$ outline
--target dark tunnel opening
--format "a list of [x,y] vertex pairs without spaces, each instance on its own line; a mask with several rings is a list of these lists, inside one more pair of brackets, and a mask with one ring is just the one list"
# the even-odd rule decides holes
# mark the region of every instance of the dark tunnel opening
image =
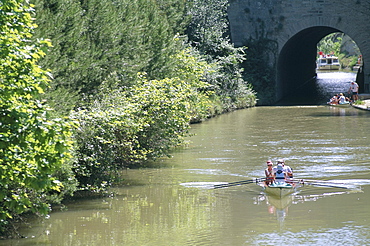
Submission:
[[[296,34],[285,44],[280,53],[278,61],[277,72],[277,95],[278,101],[281,99],[296,96],[297,91],[304,86],[310,88],[309,85],[311,83],[313,88],[316,74],[316,65],[317,43],[324,37],[333,32],[340,32],[339,30],[329,27],[321,26],[306,29]],[[309,91],[305,92],[309,94]]]

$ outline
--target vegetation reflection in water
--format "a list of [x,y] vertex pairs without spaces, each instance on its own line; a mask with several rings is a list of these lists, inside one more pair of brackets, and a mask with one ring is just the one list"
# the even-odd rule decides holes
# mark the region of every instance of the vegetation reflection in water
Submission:
[[[11,241],[11,245],[28,245],[32,243],[40,245],[279,245],[333,245],[365,245],[370,243],[370,228],[368,204],[370,203],[369,188],[370,140],[366,134],[370,129],[370,113],[349,108],[342,111],[328,107],[261,107],[234,112],[194,126],[192,132],[196,134],[187,148],[177,151],[172,159],[162,161],[162,168],[131,170],[125,171],[125,186],[115,188],[118,196],[110,198],[81,201],[67,205],[68,211],[52,213],[50,219],[23,229],[22,233],[29,238]],[[343,189],[323,187],[306,187],[296,194],[286,208],[282,210],[270,199],[264,196],[260,187],[254,184],[250,184],[222,189],[212,189],[184,186],[180,183],[203,182],[213,183],[228,182],[262,177],[266,159],[275,160],[282,157],[293,168],[297,179],[335,180],[362,185],[362,192],[349,192]],[[352,130],[354,126],[356,135]]]

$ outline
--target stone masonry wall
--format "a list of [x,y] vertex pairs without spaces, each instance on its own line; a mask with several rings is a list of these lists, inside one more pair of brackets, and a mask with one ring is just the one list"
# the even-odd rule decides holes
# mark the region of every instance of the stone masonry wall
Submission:
[[261,38],[265,38],[277,41],[277,49],[276,53],[279,54],[283,48],[292,37],[309,28],[312,28],[311,35],[303,37],[306,39],[312,39],[312,43],[317,43],[320,39],[329,34],[327,30],[329,27],[332,33],[337,31],[345,33],[353,39],[359,47],[364,59],[364,79],[368,94],[370,91],[370,66],[366,68],[366,62],[370,60],[370,0],[230,0],[230,6],[228,11],[231,33],[231,38],[236,46],[242,46],[246,44],[249,39],[257,40]]

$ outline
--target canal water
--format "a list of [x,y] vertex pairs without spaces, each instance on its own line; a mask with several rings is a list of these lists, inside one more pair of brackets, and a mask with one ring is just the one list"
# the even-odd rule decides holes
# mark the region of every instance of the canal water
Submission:
[[[53,212],[48,219],[34,221],[22,227],[21,233],[26,239],[0,241],[1,245],[160,245],[370,245],[370,112],[349,108],[333,108],[316,104],[249,108],[229,113],[192,126],[188,145],[173,152],[173,158],[158,161],[155,168],[123,171],[124,184],[113,189],[118,194],[112,197],[76,201],[68,204],[66,210]],[[291,166],[297,179],[328,180],[330,185],[320,187],[305,185],[294,194],[283,199],[277,199],[264,194],[261,187],[253,183],[221,189],[210,189],[216,184],[263,177],[266,160],[270,159],[275,162],[279,158],[284,158],[287,164]]]
[[336,94],[343,93],[346,97],[350,97],[348,90],[350,86],[350,82],[356,80],[356,73],[344,72],[337,71],[339,72],[319,72],[316,78],[313,78],[298,86],[294,88],[294,92],[287,95],[280,101],[276,104],[281,106],[288,105],[318,105],[325,104],[332,96]]

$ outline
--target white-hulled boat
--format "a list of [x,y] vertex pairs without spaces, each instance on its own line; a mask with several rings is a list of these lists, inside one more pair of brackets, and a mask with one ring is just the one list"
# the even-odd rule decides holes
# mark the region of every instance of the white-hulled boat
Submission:
[[275,182],[269,185],[265,186],[264,190],[266,191],[264,192],[270,195],[273,196],[280,198],[284,197],[295,192],[295,185],[293,184],[287,183],[283,181],[284,182]]
[[316,65],[317,63],[317,70],[338,70],[340,69],[340,65],[338,57],[329,55],[320,55],[320,56],[317,60]]
[[340,104],[335,104],[328,102],[327,105],[330,106],[334,107],[347,108],[351,106],[351,103],[349,102],[344,103]]
[[288,196],[282,197],[280,198],[275,196],[267,195],[266,197],[269,204],[270,204],[276,208],[276,209],[281,210],[285,209],[286,208],[291,205],[295,197],[296,196]]

